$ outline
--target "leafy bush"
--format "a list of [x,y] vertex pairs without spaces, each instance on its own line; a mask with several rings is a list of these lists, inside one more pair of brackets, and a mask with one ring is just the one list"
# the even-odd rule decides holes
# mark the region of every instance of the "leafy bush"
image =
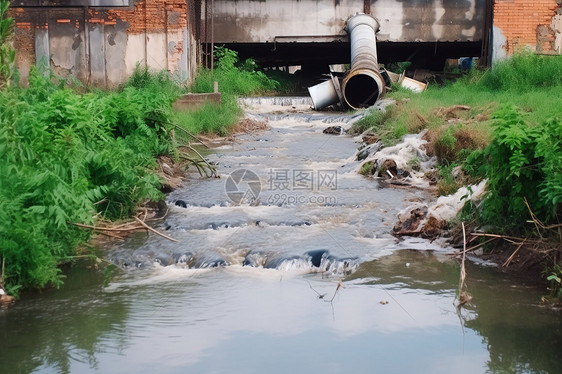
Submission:
[[205,93],[206,92],[213,92],[214,85],[214,81],[218,81],[220,92],[225,96],[251,95],[262,94],[276,89],[280,86],[278,82],[267,77],[265,73],[257,69],[257,64],[251,59],[240,62],[237,52],[223,47],[215,47],[216,68],[212,71],[205,69],[200,72],[192,88],[193,92]]
[[485,223],[511,230],[522,230],[531,215],[525,203],[525,198],[536,215],[545,223],[556,223],[561,213],[562,193],[562,122],[556,117],[534,127],[528,126],[520,112],[513,106],[505,106],[494,114],[494,140],[485,150],[472,153],[468,159],[464,170],[489,178],[488,191],[482,206],[482,218]]
[[6,263],[4,282],[9,292],[17,292],[18,287],[33,288],[61,284],[61,275],[58,266],[59,262],[72,255],[77,244],[88,239],[88,233],[73,226],[73,222],[91,224],[97,212],[110,219],[126,217],[145,199],[162,199],[159,181],[153,171],[156,166],[155,157],[173,151],[168,129],[171,113],[171,104],[181,90],[162,74],[155,75],[146,71],[137,71],[120,92],[106,93],[98,92],[79,94],[65,87],[64,81],[48,73],[32,68],[29,79],[29,87],[25,89],[16,88],[0,91],[0,169],[0,255]]

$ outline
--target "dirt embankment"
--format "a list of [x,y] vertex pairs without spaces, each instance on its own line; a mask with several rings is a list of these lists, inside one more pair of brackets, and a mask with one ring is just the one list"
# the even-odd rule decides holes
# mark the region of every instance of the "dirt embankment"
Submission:
[[[458,216],[466,202],[470,202],[474,207],[478,207],[485,194],[485,181],[479,181],[465,174],[460,167],[453,168],[448,176],[450,180],[446,180],[438,169],[438,165],[448,164],[459,160],[459,154],[485,148],[489,142],[489,134],[478,127],[479,123],[489,120],[490,112],[472,113],[470,107],[463,105],[455,105],[447,108],[437,108],[431,113],[432,118],[428,119],[417,112],[413,117],[417,124],[414,127],[422,132],[417,135],[407,135],[398,145],[391,147],[376,146],[381,137],[375,129],[370,129],[361,134],[362,146],[357,154],[357,160],[365,160],[359,172],[369,177],[378,178],[386,187],[401,188],[425,188],[440,196],[434,203],[423,202],[413,204],[400,213],[392,233],[397,236],[418,236],[432,240],[443,239],[454,248],[460,248],[458,254],[462,254],[463,245],[466,245],[466,251],[496,265],[502,271],[529,275],[536,280],[545,278],[543,273],[549,264],[556,264],[561,254],[560,242],[546,240],[548,236],[538,225],[539,234],[531,234],[527,237],[520,237],[488,233],[469,217],[465,223],[468,235],[463,236]],[[442,125],[436,126],[436,121]]]

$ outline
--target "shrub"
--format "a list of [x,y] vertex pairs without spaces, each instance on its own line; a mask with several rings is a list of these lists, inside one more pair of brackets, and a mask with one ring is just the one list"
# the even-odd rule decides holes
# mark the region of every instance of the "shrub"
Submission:
[[88,239],[89,234],[73,226],[73,222],[91,224],[97,212],[110,219],[128,217],[142,201],[162,198],[159,181],[153,171],[156,166],[155,157],[173,151],[169,135],[171,104],[179,91],[164,75],[154,75],[145,71],[136,72],[130,82],[119,92],[107,93],[98,92],[79,94],[65,86],[65,82],[50,73],[31,68],[29,88],[24,89],[16,88],[0,91],[0,165],[0,255],[6,263],[4,282],[9,292],[17,292],[19,287],[30,288],[42,287],[48,284],[59,285],[62,280],[58,264],[73,255],[77,244]]
[[511,230],[523,230],[530,215],[524,199],[526,199],[536,215],[545,223],[556,223],[561,212],[562,192],[562,124],[560,119],[554,118],[532,128],[526,124],[521,113],[513,106],[506,106],[494,114],[494,141],[483,151],[474,153],[469,156],[465,170],[488,177],[488,191],[482,206],[482,218],[485,223]]

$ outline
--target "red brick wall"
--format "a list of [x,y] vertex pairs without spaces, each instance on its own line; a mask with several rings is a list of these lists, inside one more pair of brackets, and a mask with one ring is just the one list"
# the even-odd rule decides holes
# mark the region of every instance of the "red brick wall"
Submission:
[[506,38],[507,42],[506,47],[508,54],[512,54],[520,49],[530,47],[533,51],[549,53],[555,50],[554,45],[555,36],[554,32],[551,28],[552,19],[557,13],[560,6],[558,0],[495,0],[494,7],[494,26],[498,27]]
[[[164,32],[172,30],[185,30],[187,27],[187,2],[184,0],[136,0],[133,8],[113,8],[108,10],[102,9],[90,8],[90,18],[89,22],[96,23],[102,23],[108,25],[114,25],[119,20],[129,24],[128,34],[136,34],[146,32],[150,33],[155,32]],[[172,23],[167,22],[170,13],[177,13],[177,19]]]
[[[188,17],[193,20],[195,15],[191,14],[193,7],[191,5],[188,14],[188,5],[192,4],[195,0],[135,0],[134,5],[130,7],[100,8],[90,7],[88,17],[85,22],[94,23],[101,23],[107,25],[115,25],[117,20],[125,22],[129,24],[128,32],[132,34],[136,34],[144,32],[163,32],[171,30],[186,30]],[[15,18],[17,28],[29,29],[37,26],[39,22],[37,18],[30,15],[30,13],[35,13],[38,9],[43,13],[51,11],[60,13],[69,12],[79,8],[53,8],[46,7],[42,8],[10,8],[10,15]],[[171,13],[175,13],[174,22],[167,22]],[[58,21],[63,23],[68,21],[63,17]]]

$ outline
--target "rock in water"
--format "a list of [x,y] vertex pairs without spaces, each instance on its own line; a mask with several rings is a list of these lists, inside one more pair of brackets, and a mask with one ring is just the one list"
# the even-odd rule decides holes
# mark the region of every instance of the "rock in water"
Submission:
[[187,203],[185,201],[181,200],[176,200],[174,204],[177,206],[184,208],[187,208]]
[[325,134],[338,135],[342,135],[343,133],[343,128],[340,126],[331,126],[323,130],[324,135]]
[[420,234],[421,228],[421,224],[427,216],[428,209],[425,205],[421,207],[417,207],[413,209],[407,214],[399,214],[399,222],[397,222],[392,231],[392,234],[402,236],[400,235],[405,235],[416,236]]
[[366,159],[369,155],[369,151],[367,150],[363,150],[359,152],[358,153],[356,159],[358,161],[362,161]]

